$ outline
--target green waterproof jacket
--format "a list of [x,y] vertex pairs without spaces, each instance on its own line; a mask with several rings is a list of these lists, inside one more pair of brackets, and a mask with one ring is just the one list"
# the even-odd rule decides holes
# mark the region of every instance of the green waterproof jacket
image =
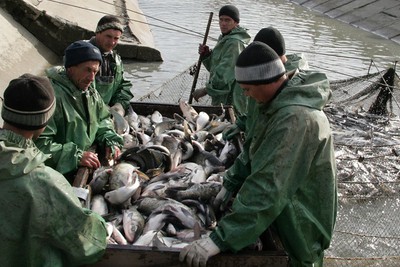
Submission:
[[326,75],[318,72],[301,71],[293,77],[269,104],[257,104],[257,119],[248,131],[249,144],[235,161],[233,165],[226,173],[224,179],[224,185],[230,192],[237,192],[232,208],[232,212],[221,219],[210,237],[222,250],[238,251],[254,242],[271,224],[275,227],[290,258],[291,266],[321,266],[324,250],[329,247],[336,219],[337,205],[337,192],[336,167],[331,129],[327,118],[322,109],[329,100],[331,93]]
[[107,233],[104,220],[99,215],[81,207],[80,203],[68,181],[58,172],[51,168],[44,165],[44,161],[49,157],[37,148],[31,139],[27,139],[11,131],[1,129],[0,134],[0,239],[1,246],[0,267],[44,267],[79,266],[95,262],[101,258],[105,250]]
[[250,36],[245,28],[238,26],[232,30],[228,35],[220,35],[217,43],[209,56],[205,58],[202,62],[205,67],[210,73],[209,81],[206,86],[207,94],[211,96],[212,100],[212,105],[220,105],[221,103],[227,105],[233,105],[235,111],[238,116],[246,113],[247,109],[247,98],[238,84],[235,79],[234,69],[238,57],[250,40]]
[[93,144],[103,147],[111,147],[115,146],[122,147],[123,141],[122,137],[116,133],[107,107],[98,92],[91,85],[87,90],[83,91],[79,89],[68,79],[64,67],[54,67],[46,70],[47,77],[49,77],[55,91],[56,99],[56,109],[54,114],[44,131],[35,142],[38,147],[46,154],[51,154],[52,157],[46,161],[46,165],[54,168],[63,174],[67,174],[74,171],[78,168],[78,164],[83,152],[88,150]]
[[[111,65],[112,70],[113,68],[114,77],[103,76],[99,76],[99,72],[96,78],[96,89],[100,94],[107,105],[112,106],[117,103],[120,103],[123,107],[126,110],[130,104],[130,100],[134,97],[131,91],[132,84],[129,80],[125,80],[124,75],[124,70],[123,63],[119,54],[115,51],[111,51],[111,55],[113,59]],[[97,45],[96,44],[94,36],[90,41],[93,45]]]

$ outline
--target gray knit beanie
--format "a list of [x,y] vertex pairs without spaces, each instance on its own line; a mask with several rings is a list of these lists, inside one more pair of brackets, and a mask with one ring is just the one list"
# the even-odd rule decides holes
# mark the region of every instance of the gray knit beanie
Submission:
[[97,47],[90,43],[86,41],[81,40],[73,43],[68,46],[65,51],[65,57],[64,55],[65,64],[64,62],[65,68],[66,68],[80,64],[80,63],[93,60],[94,61],[99,61],[101,66],[102,62],[102,57],[100,51]]
[[99,21],[96,28],[96,33],[99,33],[109,29],[113,29],[121,31],[121,34],[124,30],[124,28],[123,26],[118,18],[118,17],[111,15],[105,15],[107,16],[103,16]]
[[240,22],[240,18],[239,11],[235,6],[231,5],[224,5],[219,11],[219,17],[223,15],[227,16],[231,18],[238,23]]
[[265,44],[261,42],[255,41],[250,44],[242,51],[237,60],[235,68],[235,78],[238,83],[247,84],[266,84],[274,82],[278,79],[285,74],[285,68],[280,58],[272,48]]
[[31,74],[25,74],[12,80],[4,92],[4,99],[2,107],[1,115],[4,121],[19,128],[27,130],[35,130],[45,127],[53,114],[55,109],[55,98],[53,88],[48,78],[36,76]]
[[259,41],[264,43],[271,47],[279,56],[283,56],[286,52],[285,47],[285,42],[283,37],[281,33],[275,28],[271,26],[271,27],[261,29],[256,35],[254,38],[254,41]]

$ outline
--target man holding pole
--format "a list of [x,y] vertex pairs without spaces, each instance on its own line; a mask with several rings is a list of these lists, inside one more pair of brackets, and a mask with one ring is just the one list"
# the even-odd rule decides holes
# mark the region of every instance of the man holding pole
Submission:
[[199,49],[200,58],[203,64],[210,73],[210,77],[205,88],[195,90],[192,95],[196,101],[207,94],[211,96],[212,100],[212,105],[218,105],[223,104],[228,105],[232,105],[237,116],[245,114],[247,107],[247,97],[244,96],[243,91],[239,86],[235,80],[234,70],[236,61],[239,55],[246,45],[250,40],[250,36],[245,28],[239,26],[240,17],[239,16],[239,11],[234,5],[224,5],[219,11],[219,23],[221,34],[212,52],[206,44],[200,44]]

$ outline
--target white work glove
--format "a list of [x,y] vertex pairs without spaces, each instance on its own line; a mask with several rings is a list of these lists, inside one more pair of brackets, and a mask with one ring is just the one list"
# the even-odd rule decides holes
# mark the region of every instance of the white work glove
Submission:
[[115,103],[114,105],[110,107],[110,108],[114,110],[122,116],[124,117],[125,115],[125,111],[123,107],[120,103]]
[[232,197],[233,193],[229,191],[223,186],[220,191],[217,195],[214,201],[212,206],[213,206],[215,212],[217,212],[224,211],[228,203]]
[[205,238],[197,240],[193,242],[187,246],[183,248],[179,255],[179,259],[181,262],[186,261],[187,266],[192,267],[205,267],[208,259],[213,256],[217,254],[221,251],[217,245],[212,241],[210,237]]

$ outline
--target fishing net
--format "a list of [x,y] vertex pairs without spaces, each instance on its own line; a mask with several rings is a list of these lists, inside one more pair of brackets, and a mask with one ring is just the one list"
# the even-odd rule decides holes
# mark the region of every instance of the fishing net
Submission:
[[[189,100],[192,86],[193,88],[194,81],[194,77],[196,70],[197,66],[195,63],[194,65],[185,70],[170,80],[164,83],[158,88],[145,95],[138,99],[139,102],[161,103],[178,104],[180,99]],[[201,65],[196,84],[195,89],[205,88],[209,76],[207,70]],[[192,103],[196,105],[211,105],[211,98],[208,96],[204,96],[206,97],[200,98],[198,102],[194,100]]]
[[[343,80],[331,81],[332,95],[331,102],[326,106],[325,111],[331,124],[335,142],[335,154],[337,162],[339,198],[338,215],[335,230],[330,248],[325,253],[325,266],[345,267],[352,266],[356,267],[377,266],[400,266],[400,124],[400,116],[398,100],[400,100],[399,77],[394,68],[383,71]],[[189,68],[138,101],[177,104],[179,99],[189,99],[193,81],[193,68]],[[207,71],[201,68],[196,88],[204,87],[208,77]],[[193,104],[210,105],[210,98],[204,98],[198,104],[195,100]]]

